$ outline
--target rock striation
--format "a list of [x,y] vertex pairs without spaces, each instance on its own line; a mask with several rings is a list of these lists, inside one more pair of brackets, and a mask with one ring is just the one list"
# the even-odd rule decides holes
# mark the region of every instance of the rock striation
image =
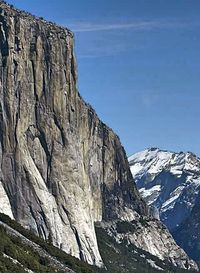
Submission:
[[[27,228],[33,231],[68,253],[92,264],[102,266],[103,262],[99,253],[94,226],[94,222],[127,221],[132,221],[140,216],[149,217],[149,209],[140,196],[133,181],[126,155],[119,139],[110,128],[100,121],[94,110],[82,99],[76,88],[77,76],[76,64],[74,53],[73,34],[67,29],[17,10],[0,1],[0,182],[0,211],[6,213]],[[192,269],[197,267],[185,254],[183,259]]]
[[125,243],[127,248],[131,245],[135,246],[149,253],[158,258],[163,262],[167,261],[177,267],[187,269],[197,269],[195,263],[190,260],[190,262],[186,259],[186,255],[183,249],[180,248],[176,243],[166,227],[158,220],[154,218],[142,217],[130,222],[120,221],[113,223],[104,222],[100,223],[100,227],[106,230],[108,234],[115,238],[118,243]]
[[132,183],[132,176],[129,169],[124,150],[118,137],[106,125],[101,122],[92,108],[83,101],[76,88],[77,74],[74,54],[73,35],[68,29],[62,28],[14,9],[1,2],[0,7],[0,162],[1,200],[0,209],[19,222],[24,226],[31,229],[44,238],[49,239],[57,246],[69,253],[90,263],[100,265],[102,264],[98,249],[94,227],[94,221],[114,219],[132,220],[136,213],[147,214],[147,208]]

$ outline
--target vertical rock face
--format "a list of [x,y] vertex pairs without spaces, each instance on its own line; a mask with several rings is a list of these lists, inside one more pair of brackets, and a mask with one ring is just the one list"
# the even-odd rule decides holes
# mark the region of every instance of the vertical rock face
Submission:
[[[68,253],[88,262],[99,266],[103,264],[98,248],[94,226],[95,222],[115,223],[119,221],[131,222],[149,216],[148,208],[140,196],[133,181],[126,155],[118,137],[106,125],[101,122],[92,108],[83,101],[76,88],[77,73],[73,49],[73,36],[70,31],[12,8],[1,1],[0,6],[0,183],[0,211],[5,213],[44,238],[49,240]],[[185,261],[188,269],[197,267],[183,252],[181,266],[185,268]],[[171,259],[174,263],[177,256],[169,257],[168,251],[163,251],[163,259]],[[162,251],[159,245],[163,238],[158,236],[154,247]],[[169,240],[170,251],[179,248]],[[149,237],[153,238],[153,231],[149,229]]]
[[83,259],[92,264],[101,265],[102,261],[98,250],[94,226],[94,222],[98,221],[119,219],[128,221],[134,219],[136,214],[147,215],[147,208],[133,185],[132,177],[124,151],[117,136],[104,124],[99,120],[93,109],[83,101],[76,89],[76,64],[73,52],[73,34],[68,30],[57,26],[11,8],[4,3],[0,3],[0,169],[0,177],[1,181],[0,194],[0,211],[4,211],[24,226],[33,230],[44,238],[52,240],[54,244],[69,253]]

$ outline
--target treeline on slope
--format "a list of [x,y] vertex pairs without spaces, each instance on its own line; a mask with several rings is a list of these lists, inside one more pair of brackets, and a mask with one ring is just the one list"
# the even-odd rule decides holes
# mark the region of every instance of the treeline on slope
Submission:
[[[132,272],[141,273],[158,273],[162,272],[171,273],[184,273],[188,272],[192,273],[197,272],[192,270],[185,270],[174,266],[170,263],[166,261],[162,261],[158,258],[145,251],[139,249],[135,246],[125,241],[118,243],[110,236],[109,236],[105,230],[99,227],[96,227],[96,231],[98,243],[101,255],[107,269],[107,272],[112,273],[134,273]],[[131,228],[128,222],[121,222],[118,228],[121,233],[131,229]],[[154,265],[159,268],[153,268],[150,264],[151,261],[153,261]]]
[[[48,242],[39,237],[29,230],[23,228],[20,224],[13,220],[8,217],[7,215],[0,213],[0,221],[5,223],[18,232],[33,242],[40,246],[52,256],[73,270],[78,273],[95,273],[100,272],[98,268],[90,265],[66,253],[58,248],[53,246],[50,241]],[[18,251],[20,252],[18,248],[22,248],[22,250],[29,251],[30,255],[30,259],[24,254],[25,259],[27,258],[30,264],[32,259],[33,267],[35,263],[38,270],[32,270],[36,273],[40,273],[46,272],[51,273],[56,271],[45,271],[45,266],[50,263],[46,259],[39,257],[35,251],[29,247],[22,245],[20,238],[13,237],[6,234],[5,230],[1,227],[0,231],[5,239],[5,241],[0,241],[1,247],[5,243],[9,243],[11,247],[7,247],[1,249],[1,254],[4,252],[6,255],[10,256],[15,259]],[[6,271],[8,272],[2,270],[3,273],[12,272],[25,272],[23,271]],[[20,258],[20,263],[25,264],[25,260],[23,261],[21,260],[22,256],[16,258]],[[3,258],[3,255],[1,255],[1,258],[6,263],[7,260]],[[31,269],[31,268],[26,265],[27,267]],[[11,249],[10,251],[9,253],[9,249]],[[42,271],[40,271],[42,267]]]
[[[162,261],[149,253],[140,249],[133,245],[128,245],[125,241],[118,243],[110,236],[107,233],[103,228],[96,227],[96,231],[99,248],[102,258],[106,267],[101,269],[87,264],[67,254],[61,250],[53,246],[50,241],[48,242],[39,237],[32,232],[24,228],[18,223],[16,221],[12,220],[6,215],[0,213],[0,221],[5,223],[18,232],[23,235],[31,241],[39,245],[52,256],[73,270],[78,273],[134,273],[132,272],[141,273],[158,273],[162,272],[171,273],[184,273],[188,272],[193,273],[197,271],[184,270],[174,266],[166,261]],[[24,245],[19,237],[8,235],[4,227],[0,226],[0,272],[7,273],[22,273],[26,272],[21,265],[37,273],[50,273],[59,272],[50,267],[49,260],[46,258],[40,257],[38,253],[28,246]],[[124,233],[129,231],[134,232],[133,227],[129,222],[120,222],[117,226],[118,233]],[[4,254],[17,260],[20,264],[11,263],[10,259],[4,256]],[[161,270],[152,267],[148,261],[152,260],[156,266],[165,269]]]
[[23,244],[20,238],[18,237],[8,235],[5,228],[2,226],[0,226],[0,272],[7,273],[12,273],[10,272],[19,273],[23,273],[28,272],[24,269],[27,269],[31,270],[36,273],[54,273],[59,272],[52,268],[51,267],[51,266],[48,259],[41,257],[31,248]]

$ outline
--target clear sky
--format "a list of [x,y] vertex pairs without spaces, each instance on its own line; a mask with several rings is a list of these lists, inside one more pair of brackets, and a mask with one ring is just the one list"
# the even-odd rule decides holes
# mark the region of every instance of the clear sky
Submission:
[[177,151],[192,151],[200,156],[200,0],[194,0],[84,0],[9,0],[8,2],[19,8],[29,11],[34,14],[56,22],[71,29],[75,34],[79,76],[79,90],[82,95],[96,110],[102,120],[115,130],[120,137],[128,155],[148,147],[157,147]]

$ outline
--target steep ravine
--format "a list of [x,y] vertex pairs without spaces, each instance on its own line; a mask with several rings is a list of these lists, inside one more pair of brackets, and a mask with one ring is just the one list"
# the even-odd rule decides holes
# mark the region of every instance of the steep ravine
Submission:
[[[102,265],[102,261],[98,248],[94,226],[94,222],[107,222],[120,220],[131,221],[141,216],[149,216],[148,207],[141,198],[133,182],[125,152],[118,138],[111,129],[101,122],[92,108],[82,100],[76,88],[77,74],[74,54],[73,35],[68,29],[59,27],[53,24],[14,9],[0,1],[0,167],[0,210],[15,219],[25,227],[31,229],[44,238],[52,240],[54,244],[68,253],[84,260],[91,264]],[[185,268],[185,262],[195,269],[195,265],[184,253],[179,265]],[[173,249],[174,242],[169,241],[169,251]],[[167,260],[169,256],[165,251],[164,255]],[[162,238],[158,237],[157,246]]]

